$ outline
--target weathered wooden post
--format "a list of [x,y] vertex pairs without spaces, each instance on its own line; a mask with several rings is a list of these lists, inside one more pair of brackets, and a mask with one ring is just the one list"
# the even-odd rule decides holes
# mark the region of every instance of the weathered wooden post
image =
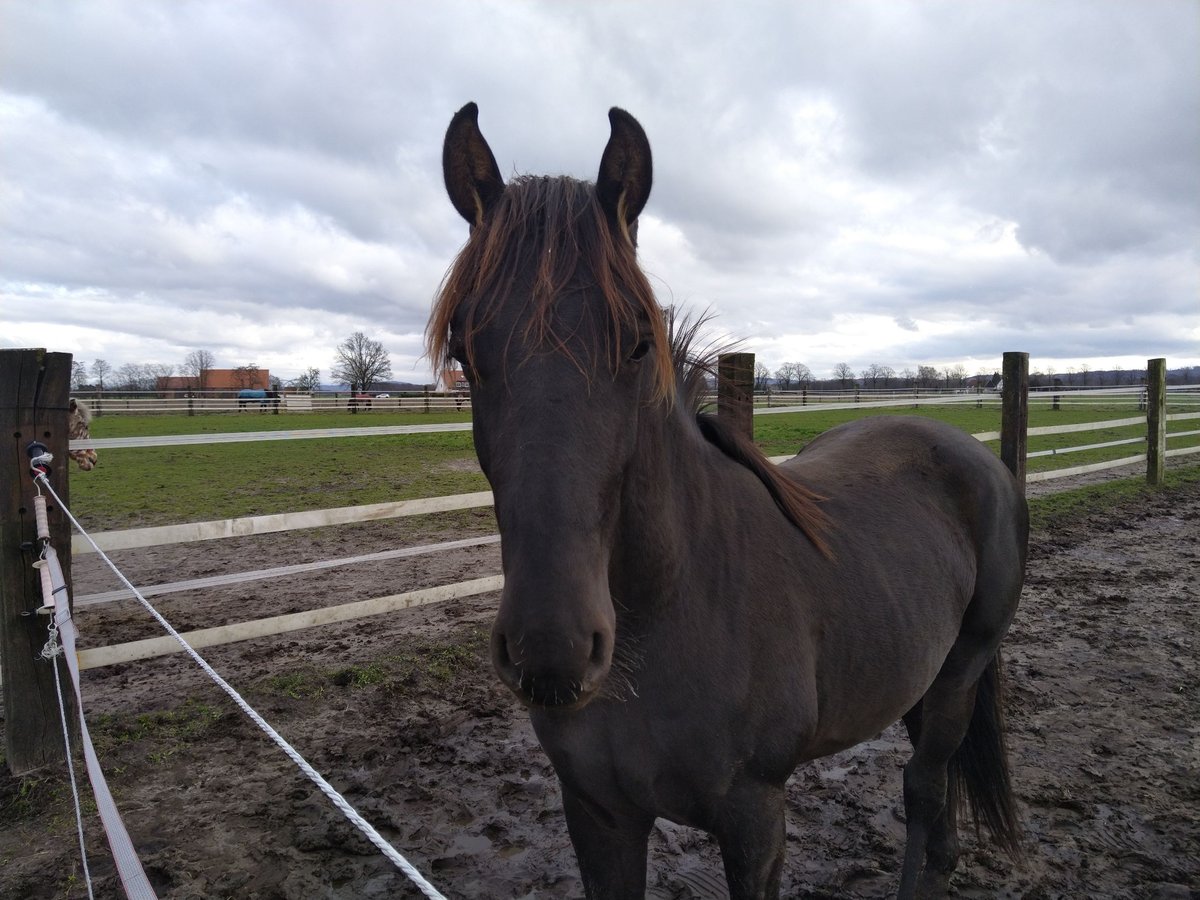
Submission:
[[726,353],[718,356],[718,415],[736,429],[752,440],[754,428],[753,421],[753,374],[755,357],[753,353]]
[[1023,490],[1025,486],[1025,474],[1027,443],[1028,415],[1028,352],[1005,352],[1003,356],[1001,410],[1001,459],[1014,475]]
[[[49,618],[34,613],[42,604],[40,579],[32,566],[39,548],[27,448],[34,440],[43,443],[54,456],[50,481],[56,493],[69,505],[68,483],[69,395],[72,356],[65,353],[48,353],[42,349],[0,350],[0,668],[6,724],[6,759],[14,776],[58,762],[65,758],[53,669],[39,654],[47,642]],[[48,520],[51,542],[56,548],[68,589],[71,583],[70,524],[56,502],[48,503]],[[75,722],[73,692],[65,688],[72,682],[64,664],[60,671],[70,722]]]
[[1165,475],[1166,421],[1166,358],[1148,359],[1147,372],[1147,483],[1154,485],[1162,485]]

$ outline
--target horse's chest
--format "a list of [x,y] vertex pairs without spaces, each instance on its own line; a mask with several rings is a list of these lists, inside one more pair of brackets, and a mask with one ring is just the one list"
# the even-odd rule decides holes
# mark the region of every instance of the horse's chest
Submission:
[[738,775],[756,755],[756,730],[738,716],[725,715],[719,706],[689,701],[686,696],[660,697],[650,689],[636,699],[618,703],[599,703],[580,712],[573,720],[534,716],[535,731],[565,785],[605,806],[633,808],[685,824],[704,827]]

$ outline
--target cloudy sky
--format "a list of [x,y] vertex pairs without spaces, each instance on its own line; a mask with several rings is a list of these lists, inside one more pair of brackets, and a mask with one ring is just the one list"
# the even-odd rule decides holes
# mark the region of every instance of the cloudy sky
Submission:
[[796,360],[826,378],[834,365],[996,369],[1004,350],[1028,350],[1033,370],[1144,366],[1147,357],[1166,356],[1170,365],[1200,364],[1200,1],[1184,0],[1058,2],[499,2],[75,2],[4,0],[0,4],[0,347],[47,346],[86,362],[179,364],[191,349],[210,350],[221,367],[258,364],[287,380],[314,366],[328,379],[336,344],[358,329],[386,345],[396,379],[428,380],[421,339],[433,291],[467,233],[443,192],[439,148],[449,117],[467,100],[479,102],[481,125],[504,172],[563,173],[592,179],[608,134],[607,108],[619,104],[640,119],[653,145],[656,182],[640,228],[641,257],[663,303],[705,310],[771,369]]

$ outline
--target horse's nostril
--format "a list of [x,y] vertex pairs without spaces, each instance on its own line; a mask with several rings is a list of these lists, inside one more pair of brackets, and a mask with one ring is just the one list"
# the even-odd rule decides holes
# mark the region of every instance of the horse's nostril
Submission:
[[511,660],[507,648],[507,642],[503,633],[496,633],[493,638],[493,661],[496,666],[502,668],[508,668],[511,664]]
[[595,632],[593,635],[592,650],[589,660],[593,666],[602,667],[607,665],[609,657],[609,643],[607,638],[603,632]]

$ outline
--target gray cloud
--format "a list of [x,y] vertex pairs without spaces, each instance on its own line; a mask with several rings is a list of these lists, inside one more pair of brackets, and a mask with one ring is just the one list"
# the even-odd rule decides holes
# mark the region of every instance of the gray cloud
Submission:
[[386,340],[397,372],[428,377],[418,347],[431,295],[466,231],[442,194],[439,157],[442,132],[455,108],[474,99],[502,169],[593,176],[607,135],[606,108],[621,104],[641,119],[655,148],[656,182],[642,231],[643,254],[665,301],[708,306],[770,366],[797,359],[822,372],[834,363],[947,364],[1021,348],[1048,359],[1095,361],[1163,354],[1200,364],[1197,247],[1200,241],[1200,7],[1186,0],[1025,3],[656,3],[630,8],[611,4],[161,4],[7,4],[0,13],[0,344],[51,343],[27,311],[34,300],[53,303],[61,348],[114,362],[178,361],[192,344],[211,342],[232,366],[253,354],[286,376],[327,363],[343,333],[361,327]]

